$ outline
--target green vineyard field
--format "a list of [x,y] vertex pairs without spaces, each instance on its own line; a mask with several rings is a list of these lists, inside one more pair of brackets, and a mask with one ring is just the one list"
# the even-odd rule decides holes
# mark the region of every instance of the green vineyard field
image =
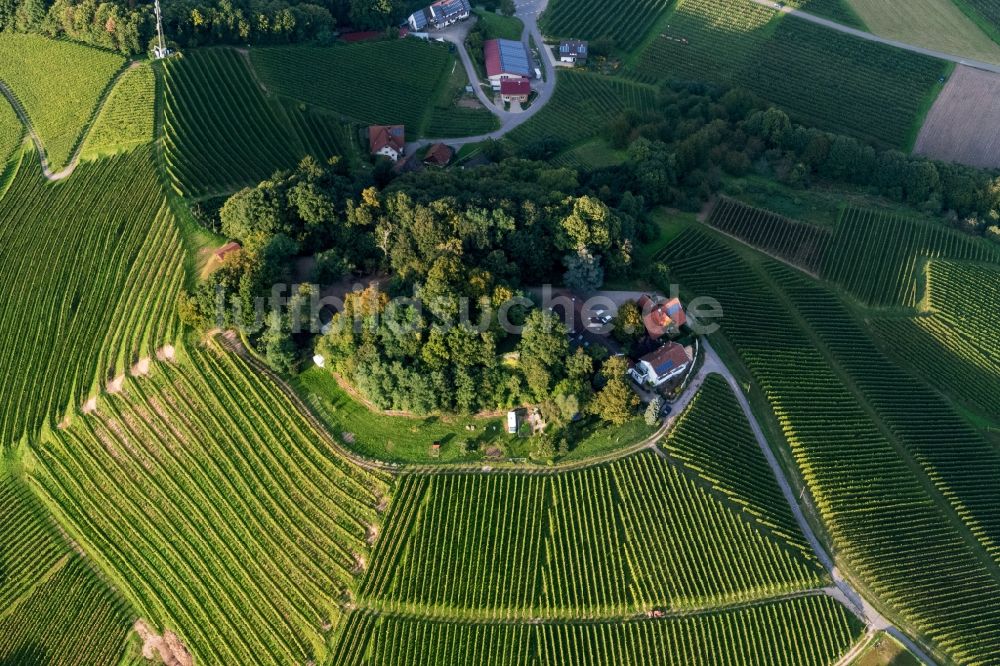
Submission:
[[723,0],[680,0],[665,32],[655,38],[638,59],[635,74],[647,81],[681,78],[742,86],[787,110],[793,117],[803,122],[852,135],[887,146],[906,147],[915,135],[915,123],[946,69],[942,61],[862,40],[802,20],[778,16],[772,9],[746,2]]
[[654,86],[635,83],[618,78],[610,78],[584,72],[562,71],[558,75],[556,90],[551,100],[535,117],[509,134],[509,138],[516,143],[523,145],[542,140],[553,140],[566,146],[582,141],[599,133],[619,114],[628,109],[647,111],[654,107],[656,96]]
[[[781,265],[761,259],[771,268],[764,274],[710,233],[693,227],[674,239],[661,255],[687,290],[718,299],[723,309],[722,332],[750,371],[759,393],[768,400],[843,567],[917,635],[932,641],[948,658],[962,664],[1000,659],[1000,581],[994,559],[982,549],[992,530],[992,509],[977,502],[961,522],[943,492],[948,485],[961,495],[953,499],[988,501],[993,492],[982,487],[977,495],[967,495],[968,486],[988,469],[991,461],[966,456],[986,453],[964,429],[947,438],[948,445],[935,448],[900,419],[941,417],[952,425],[956,420],[913,379],[899,379],[899,372],[870,351],[871,342],[856,335],[857,325],[843,307],[820,312],[802,298],[790,305],[776,294],[773,280],[790,280],[784,287],[808,285],[808,278]],[[842,373],[865,383],[861,390],[872,399],[880,421],[845,383]],[[831,296],[813,287],[818,302],[830,303]],[[915,460],[913,451],[929,456]]]
[[333,661],[341,666],[464,666],[470,663],[485,666],[539,665],[544,666],[736,666],[753,663],[792,666],[825,665],[835,663],[863,633],[860,623],[842,606],[825,595],[770,602],[737,610],[662,619],[607,623],[555,624],[462,624],[382,617],[360,611],[350,614],[341,630],[342,637]]
[[630,51],[639,44],[674,0],[613,0],[609,2],[597,2],[593,0],[552,0],[539,23],[547,36],[580,39],[610,38],[619,50]]
[[743,507],[744,512],[755,522],[779,536],[804,553],[811,553],[785,498],[782,494],[731,389],[720,375],[710,375],[692,402],[693,407],[684,414],[661,445],[669,457],[696,474],[713,488]]
[[[21,142],[24,136],[24,129],[13,108],[7,103],[6,99],[0,99],[0,177],[2,177],[5,166],[12,154]],[[0,184],[0,195],[2,195],[2,184]]]
[[[447,78],[453,58],[444,46],[411,39],[369,42],[329,47],[259,48],[250,51],[253,65],[266,89],[280,95],[326,109],[350,121],[365,124],[403,124],[411,137],[429,133],[424,130],[437,89]],[[438,126],[443,125],[443,118],[437,118]]]
[[869,323],[879,335],[885,348],[918,370],[927,380],[976,409],[984,416],[995,420],[1000,413],[1000,338],[996,335],[1000,327],[1000,266],[995,267],[942,261],[930,261],[927,266],[927,303],[929,311],[916,317],[875,319]]
[[863,23],[850,5],[850,0],[785,0],[784,4],[852,27],[864,29]]
[[722,196],[707,221],[710,225],[755,247],[812,273],[816,273],[820,270],[831,235],[830,230],[790,219]]
[[387,491],[384,481],[331,455],[324,441],[279,388],[251,370],[240,357],[213,346],[180,354],[176,362],[157,363],[147,379],[130,379],[117,394],[103,396],[94,415],[75,418],[70,428],[51,432],[37,451],[38,463],[32,478],[44,491],[69,532],[85,546],[139,612],[157,626],[177,631],[198,662],[254,664],[322,662],[326,655],[325,632],[339,621],[339,603],[353,588],[355,575],[364,569],[369,549],[368,540],[379,531],[376,506]]
[[10,476],[0,460],[0,615],[0,664],[92,664],[115,663],[121,654],[131,621],[125,606],[88,567],[84,559],[72,552],[69,545],[59,535],[50,517],[25,486]]
[[11,187],[0,203],[0,267],[9,282],[0,300],[0,375],[7,377],[5,390],[0,393],[0,448],[8,447],[25,435],[34,435],[47,419],[51,426],[65,413],[77,410],[98,387],[128,372],[142,357],[152,357],[161,346],[174,342],[180,327],[173,310],[183,279],[181,241],[165,202],[149,149],[140,149],[117,158],[82,164],[67,181],[52,184],[43,179],[34,153],[25,153]]
[[149,64],[140,64],[126,71],[112,90],[88,133],[81,151],[81,159],[95,159],[101,156],[114,155],[154,141],[154,114],[156,83],[154,72]]
[[187,53],[182,60],[169,61],[165,69],[165,157],[167,169],[175,188],[186,197],[229,192],[262,181],[278,169],[293,167],[302,156],[292,139],[288,124],[277,106],[268,101],[254,81],[243,57],[232,49],[212,49]]
[[916,307],[918,298],[918,277],[924,259],[947,259],[1000,262],[1000,250],[986,242],[947,228],[942,224],[917,221],[891,214],[853,208],[846,211],[838,224],[834,239],[827,253],[822,272],[823,277],[839,284],[865,303],[878,307],[901,306]]
[[973,16],[977,23],[984,23],[996,41],[1000,36],[1000,6],[993,0],[956,0],[959,7]]
[[820,586],[825,576],[794,523],[772,477],[759,450],[745,452],[756,487],[712,481],[697,464],[696,439],[747,445],[748,425],[739,416],[709,423],[721,405],[736,404],[725,383],[711,381],[665,446],[680,463],[675,466],[648,452],[603,466],[552,476],[404,475],[360,593],[367,605],[391,612],[424,613],[445,617],[487,619],[540,617],[559,618],[628,615],[655,605],[680,610],[732,604]]
[[24,108],[43,144],[51,169],[58,170],[69,161],[111,80],[125,62],[119,55],[65,41],[51,40],[37,35],[2,32],[0,36],[0,80],[10,88]]

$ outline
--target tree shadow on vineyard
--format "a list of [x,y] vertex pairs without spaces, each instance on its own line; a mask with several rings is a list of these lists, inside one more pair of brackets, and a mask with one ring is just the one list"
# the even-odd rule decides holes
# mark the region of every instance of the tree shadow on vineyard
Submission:
[[0,656],[0,666],[44,666],[51,663],[42,646],[35,644],[31,644],[20,647],[6,656]]

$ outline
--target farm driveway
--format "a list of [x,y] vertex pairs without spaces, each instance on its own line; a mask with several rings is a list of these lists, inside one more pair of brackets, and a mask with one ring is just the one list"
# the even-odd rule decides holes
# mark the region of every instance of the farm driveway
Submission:
[[542,109],[554,93],[556,80],[555,59],[551,49],[546,48],[536,20],[547,5],[548,0],[522,0],[516,4],[516,15],[525,24],[521,40],[528,48],[532,41],[540,50],[544,78],[533,80],[532,84],[537,96],[530,107],[519,112],[506,111],[496,106],[484,93],[470,55],[465,46],[465,37],[472,26],[470,22],[460,23],[433,34],[454,44],[477,97],[500,121],[502,127],[488,134],[450,139],[425,139],[407,144],[406,151],[411,155],[422,148],[440,141],[457,148],[465,145],[502,137],[531,118]]

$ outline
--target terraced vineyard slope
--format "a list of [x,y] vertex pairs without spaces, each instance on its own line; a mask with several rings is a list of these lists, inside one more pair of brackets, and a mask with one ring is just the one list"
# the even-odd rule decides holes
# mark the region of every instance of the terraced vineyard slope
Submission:
[[10,89],[24,108],[44,146],[50,169],[57,171],[67,164],[115,74],[124,65],[124,59],[119,55],[69,42],[52,40],[38,35],[3,32],[0,36],[0,81]]
[[38,465],[32,477],[57,508],[58,517],[116,583],[140,614],[158,628],[175,631],[199,663],[268,664],[326,660],[326,635],[340,620],[340,605],[350,599],[355,576],[367,567],[370,540],[380,531],[377,507],[388,491],[384,481],[332,455],[324,437],[314,429],[280,389],[250,369],[240,357],[213,344],[181,353],[176,361],[156,364],[148,378],[128,380],[119,393],[102,397],[94,414],[75,419],[69,429],[52,431],[37,449]]
[[583,141],[600,133],[612,119],[627,109],[642,111],[652,110],[656,100],[655,87],[636,83],[619,78],[610,78],[584,72],[562,71],[558,75],[556,90],[551,100],[535,117],[509,134],[509,138],[516,143],[523,145],[542,140],[552,141],[564,147]]
[[13,108],[4,99],[0,99],[0,174],[14,151],[21,142],[24,135],[24,129]]
[[131,371],[138,361],[155,355],[159,348],[174,341],[179,329],[173,308],[183,279],[181,242],[164,198],[148,147],[118,157],[81,165],[67,181],[47,183],[33,154],[25,153],[11,188],[0,201],[0,265],[8,284],[0,298],[0,376],[7,378],[5,390],[0,393],[0,448],[8,447],[26,434],[33,435],[45,423],[52,425],[82,406],[95,389]]
[[667,28],[655,38],[639,57],[635,68],[637,76],[650,82],[678,78],[741,86],[780,106],[800,121],[889,146],[907,147],[916,135],[918,116],[933,94],[947,66],[941,61],[859,39],[801,20],[779,16],[772,9],[744,1],[718,0],[680,0]]
[[101,156],[114,155],[151,142],[154,138],[154,110],[156,90],[155,76],[151,66],[144,63],[135,65],[125,72],[109,94],[85,140],[81,153],[82,159],[95,159]]
[[129,609],[94,573],[83,558],[74,552],[58,533],[50,518],[25,486],[10,476],[5,467],[6,461],[0,462],[0,569],[0,664],[93,664],[116,663],[122,654],[131,622]]
[[821,666],[835,663],[861,635],[861,624],[845,609],[827,596],[807,596],[725,611],[660,619],[570,624],[457,624],[425,620],[381,617],[361,611],[351,613],[341,629],[343,637],[334,662],[344,666],[436,666],[474,664],[489,666],[532,664],[546,666],[737,666],[751,663],[796,666]]
[[446,82],[453,59],[444,45],[412,39],[366,42],[328,47],[261,48],[250,50],[251,60],[266,89],[279,95],[324,108],[346,119],[364,124],[401,124],[406,126],[408,134],[413,137],[422,132],[438,87]]
[[717,298],[723,307],[722,334],[742,359],[755,382],[750,391],[766,397],[824,526],[832,540],[839,566],[867,589],[870,596],[895,614],[907,630],[934,647],[943,658],[959,663],[987,663],[1000,658],[1000,580],[995,551],[995,486],[983,480],[997,478],[996,457],[925,385],[903,373],[877,352],[849,311],[832,295],[796,271],[756,255],[764,271],[710,232],[696,228],[684,231],[662,254],[681,283],[694,292]]
[[987,242],[947,228],[943,225],[904,218],[893,214],[861,209],[848,209],[841,218],[823,266],[822,276],[841,285],[866,304],[879,307],[899,305],[913,308],[917,305],[919,280],[925,259],[947,259],[1000,262],[1000,250]]
[[707,221],[712,226],[754,247],[812,273],[817,273],[821,266],[832,234],[829,229],[796,221],[722,196]]
[[874,319],[870,323],[881,338],[886,349],[921,372],[925,378],[976,409],[984,416],[995,420],[1000,417],[1000,337],[996,336],[1000,328],[1000,267],[931,260],[927,266],[927,311],[918,316]]
[[551,0],[540,24],[546,36],[567,38],[586,39],[610,38],[617,48],[627,52],[633,50],[653,27],[674,0],[614,0],[610,2],[597,2],[593,0]]

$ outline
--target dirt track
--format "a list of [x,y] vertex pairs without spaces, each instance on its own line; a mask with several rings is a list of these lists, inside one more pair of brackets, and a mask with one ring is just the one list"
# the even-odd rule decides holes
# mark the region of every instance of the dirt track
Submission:
[[919,135],[914,149],[915,153],[946,161],[952,161],[978,167],[991,168],[1000,167],[1000,75],[959,65],[955,70],[950,80],[929,113]]

